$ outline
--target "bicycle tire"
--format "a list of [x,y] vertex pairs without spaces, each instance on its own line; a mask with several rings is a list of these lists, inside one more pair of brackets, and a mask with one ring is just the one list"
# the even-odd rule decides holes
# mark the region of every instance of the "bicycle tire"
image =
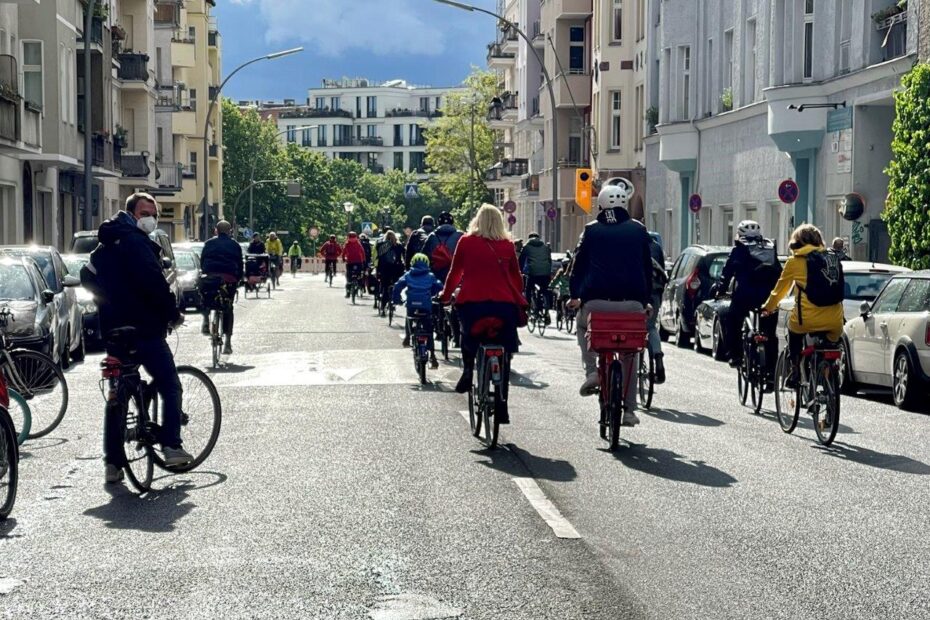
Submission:
[[153,438],[149,437],[149,422],[146,410],[139,395],[134,394],[123,404],[116,403],[108,405],[107,415],[112,415],[108,407],[120,405],[123,409],[115,414],[121,416],[121,433],[123,437],[124,469],[127,478],[132,486],[143,494],[150,491],[154,470],[154,457]]
[[11,513],[16,499],[18,484],[18,477],[19,453],[16,436],[16,432],[11,418],[5,409],[0,408],[0,521],[7,519]]
[[220,333],[222,322],[222,311],[217,310],[213,312],[213,318],[210,331],[211,337],[211,348],[213,369],[220,368],[222,349],[222,337]]
[[792,389],[785,385],[790,373],[787,350],[783,350],[776,363],[775,392],[776,412],[781,429],[786,433],[792,433],[798,422],[800,411],[800,388]]
[[650,410],[654,394],[655,366],[655,361],[652,352],[647,348],[640,356],[638,384],[638,392],[640,400],[640,404],[644,410]]
[[[831,445],[835,438],[838,430],[840,417],[840,391],[838,381],[839,370],[838,365],[827,361],[822,361],[818,366],[816,376],[822,378],[828,375],[823,383],[824,401],[824,406],[816,406],[814,418],[814,427],[819,443],[825,446]],[[821,379],[817,379],[819,384]]]
[[575,318],[573,314],[572,316],[566,317],[565,322],[566,320],[566,333],[572,334],[574,329],[575,323]]
[[426,373],[426,369],[427,363],[423,360],[418,357],[417,363],[417,368],[418,378],[421,385],[425,385],[427,382]]
[[[22,445],[28,437],[31,427],[31,411],[29,406],[25,399],[15,390],[9,388],[8,392],[10,401],[10,409],[9,414],[14,423],[14,430],[16,427],[16,420],[22,417],[22,422],[19,427],[17,438],[18,445]],[[14,414],[13,408],[14,402],[19,412]]]
[[443,357],[445,361],[449,361],[449,339],[447,331],[444,326],[442,330],[441,343],[441,352]]
[[765,391],[765,367],[764,352],[758,346],[754,346],[751,361],[750,374],[751,382],[751,397],[755,414],[759,415],[761,412]]
[[[157,451],[153,453],[154,464],[164,470],[176,473],[188,472],[197,468],[209,457],[216,445],[222,426],[222,405],[217,388],[210,378],[200,369],[189,366],[178,366],[177,370],[182,389],[182,425],[181,429],[183,446],[194,457],[190,464],[178,467],[167,467]],[[209,433],[196,433],[195,437],[204,437],[198,442],[189,430],[195,409],[194,402],[205,398],[209,399],[209,408],[204,402],[204,409],[211,409],[195,416],[199,419],[213,417]],[[192,387],[197,384],[203,387],[202,394]],[[151,419],[159,420],[156,407]],[[185,377],[190,378],[186,384]],[[157,403],[157,399],[153,399],[153,403]]]
[[[18,392],[29,404],[32,420],[29,439],[35,439],[46,436],[59,426],[67,410],[69,395],[68,385],[62,370],[49,356],[40,353],[23,349],[18,349],[9,353],[16,371],[17,381],[12,376],[8,369],[4,369],[9,385]],[[46,415],[54,417],[48,422],[43,421]]]
[[394,317],[394,306],[392,302],[388,307],[388,326],[392,326],[393,321]]
[[536,326],[535,316],[531,310],[528,316],[527,324],[527,328],[530,333],[534,333]]
[[475,392],[476,388],[473,386],[468,392],[469,420],[471,433],[475,438],[480,438],[480,436],[482,425],[482,412],[477,406],[477,400],[478,398]]
[[352,305],[356,305],[357,292],[356,287],[353,283],[351,286],[350,284],[350,289],[351,301]]
[[737,368],[738,388],[738,398],[741,406],[745,406],[748,400],[749,386],[747,377],[742,364]]
[[545,321],[545,317],[541,317],[537,324],[538,328],[538,335],[543,338],[547,327]]
[[610,451],[616,450],[619,444],[619,433],[622,422],[623,408],[623,398],[622,389],[623,385],[622,372],[622,366],[619,360],[614,360],[611,364],[609,370],[608,388],[609,392],[608,400],[609,418],[609,447]]

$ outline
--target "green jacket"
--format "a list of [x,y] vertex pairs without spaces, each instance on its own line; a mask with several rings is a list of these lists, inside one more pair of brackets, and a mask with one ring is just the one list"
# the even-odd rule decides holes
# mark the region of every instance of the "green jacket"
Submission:
[[288,251],[288,256],[292,258],[296,257],[300,257],[302,254],[301,249],[299,245],[292,244]]
[[521,269],[527,276],[550,276],[552,272],[551,250],[540,238],[535,238],[528,241],[524,247],[520,255],[520,261]]
[[567,273],[560,269],[555,276],[550,284],[550,290],[557,292],[561,296],[570,296],[569,287],[569,278]]

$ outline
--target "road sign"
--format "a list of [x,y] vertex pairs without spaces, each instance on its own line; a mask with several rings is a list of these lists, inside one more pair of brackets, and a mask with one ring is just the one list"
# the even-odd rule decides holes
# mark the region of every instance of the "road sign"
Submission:
[[248,239],[252,237],[254,233],[253,232],[250,228],[246,227],[243,232],[243,236]]
[[320,232],[318,228],[319,227],[314,226],[309,228],[309,234],[310,238],[316,240],[319,236]]
[[554,220],[558,217],[558,210],[554,207],[549,207],[546,212],[547,219]]
[[692,213],[698,213],[702,208],[702,197],[696,193],[691,195],[689,199],[689,208]]
[[373,232],[373,226],[371,222],[362,222],[362,233],[370,237]]
[[513,214],[517,208],[517,204],[513,200],[509,200],[503,204],[503,210],[509,214]]
[[418,188],[417,184],[413,183],[405,184],[404,193],[406,200],[412,200],[419,198]]
[[298,182],[287,182],[287,196],[291,198],[300,198],[302,195],[302,185]]
[[797,199],[799,195],[799,189],[797,183],[792,179],[786,179],[779,185],[778,192],[779,199],[786,204],[793,204]]
[[517,218],[513,214],[509,214],[507,220],[509,225],[512,226],[517,222]]

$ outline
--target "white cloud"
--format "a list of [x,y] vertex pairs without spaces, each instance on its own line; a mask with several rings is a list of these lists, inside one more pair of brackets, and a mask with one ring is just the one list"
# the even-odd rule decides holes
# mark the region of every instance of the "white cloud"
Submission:
[[269,44],[299,41],[313,47],[322,54],[336,56],[351,50],[362,50],[382,54],[403,52],[436,56],[444,51],[444,38],[441,30],[434,24],[427,23],[423,18],[422,1],[400,0],[230,0],[233,4],[256,5],[266,26],[265,39]]

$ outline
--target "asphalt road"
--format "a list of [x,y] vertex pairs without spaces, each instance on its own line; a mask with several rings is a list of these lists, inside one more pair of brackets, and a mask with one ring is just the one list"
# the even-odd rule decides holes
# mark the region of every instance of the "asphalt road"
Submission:
[[[883,397],[844,399],[841,433],[830,450],[817,446],[809,419],[791,437],[782,433],[771,412],[757,417],[737,404],[734,372],[707,357],[666,345],[669,378],[639,427],[623,430],[624,446],[610,454],[597,436],[597,402],[576,395],[582,378],[574,339],[550,330],[544,339],[523,333],[524,349],[514,362],[516,386],[511,393],[511,425],[502,432],[503,449],[488,453],[471,437],[462,414],[467,400],[451,391],[458,374],[457,359],[430,373],[433,385],[417,387],[410,354],[400,347],[402,329],[390,329],[366,304],[353,307],[318,277],[301,276],[267,299],[238,301],[235,352],[226,371],[210,373],[223,398],[224,418],[220,444],[198,472],[158,479],[155,492],[142,497],[103,484],[97,356],[68,372],[72,405],[59,430],[24,447],[20,493],[12,519],[0,525],[0,617],[19,618],[448,618],[930,618],[930,548],[926,510],[930,502],[930,420],[925,414],[899,412]],[[207,367],[208,344],[192,323],[177,338],[177,361]],[[578,538],[559,538],[527,497],[545,498]]]

